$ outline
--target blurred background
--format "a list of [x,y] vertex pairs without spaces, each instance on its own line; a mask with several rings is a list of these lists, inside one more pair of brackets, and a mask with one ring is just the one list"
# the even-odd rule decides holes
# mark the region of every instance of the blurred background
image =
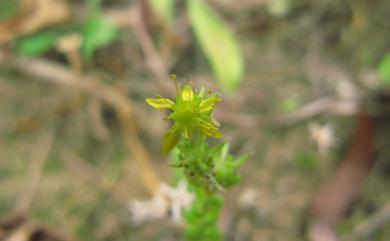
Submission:
[[180,82],[191,82],[198,88],[202,87],[222,93],[223,101],[216,108],[215,118],[221,123],[221,130],[236,155],[251,154],[241,171],[242,182],[233,189],[223,193],[226,199],[220,222],[226,241],[295,240],[333,241],[338,240],[390,240],[390,138],[389,98],[390,74],[390,2],[385,0],[310,1],[306,0],[103,0],[0,0],[0,240],[15,241],[40,240],[181,240],[182,225],[166,217],[138,222],[129,210],[135,200],[150,200],[161,183],[174,184],[168,157],[161,154],[163,135],[171,124],[163,118],[167,114],[146,105],[145,98],[158,96],[175,97],[175,89],[169,75],[176,74]]

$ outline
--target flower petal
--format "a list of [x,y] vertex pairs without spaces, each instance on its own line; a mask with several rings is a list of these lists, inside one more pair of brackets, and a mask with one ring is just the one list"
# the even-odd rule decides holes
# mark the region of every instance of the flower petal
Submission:
[[166,134],[164,138],[163,150],[163,154],[167,154],[174,148],[178,141],[180,136],[180,129],[178,125],[174,125]]
[[156,109],[173,109],[175,104],[172,100],[164,98],[157,99],[147,98],[146,101],[147,103]]
[[218,138],[222,138],[222,134],[214,124],[213,124],[209,121],[199,119],[198,123],[197,123],[201,130],[203,134],[204,134],[211,137]]
[[200,113],[208,112],[213,110],[214,106],[221,101],[221,98],[218,96],[213,96],[208,98],[207,98],[201,101],[200,106]]
[[192,89],[192,86],[190,85],[185,85],[182,91],[181,92],[181,97],[183,101],[192,101],[194,97],[194,93]]

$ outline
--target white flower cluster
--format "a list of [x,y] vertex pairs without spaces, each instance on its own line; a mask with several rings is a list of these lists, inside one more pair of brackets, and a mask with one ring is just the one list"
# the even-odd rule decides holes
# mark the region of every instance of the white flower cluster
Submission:
[[334,131],[330,124],[321,125],[317,123],[309,123],[309,129],[311,137],[311,138],[315,143],[318,149],[318,150],[321,154],[325,154],[329,149],[335,145],[336,140],[335,136]]
[[160,184],[159,190],[155,196],[150,200],[141,201],[137,200],[132,201],[129,205],[130,217],[131,222],[135,225],[139,225],[147,221],[161,219],[168,217],[175,223],[182,223],[182,211],[187,208],[191,207],[194,196],[187,189],[187,185],[185,182],[181,182],[176,188],[170,186],[164,183]]
[[240,208],[244,210],[249,210],[255,208],[257,204],[258,206],[259,194],[257,190],[253,188],[249,188],[244,190],[239,197],[238,202]]

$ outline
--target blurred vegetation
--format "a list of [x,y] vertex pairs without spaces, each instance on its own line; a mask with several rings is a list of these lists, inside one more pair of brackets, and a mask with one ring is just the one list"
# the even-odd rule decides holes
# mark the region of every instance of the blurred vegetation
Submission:
[[[217,108],[216,118],[234,154],[252,153],[241,172],[241,183],[230,192],[224,193],[226,207],[222,211],[221,226],[229,240],[304,240],[307,224],[311,222],[310,203],[322,182],[332,174],[345,153],[355,128],[354,117],[328,111],[302,118],[289,118],[307,105],[330,97],[338,100],[355,101],[368,99],[378,92],[388,93],[390,74],[388,16],[390,2],[385,0],[365,1],[251,0],[233,1],[211,0],[206,1],[142,0],[138,1],[112,0],[92,1],[70,0],[0,0],[0,194],[0,222],[20,211],[27,211],[29,221],[47,225],[79,240],[181,240],[182,228],[165,220],[157,220],[137,227],[129,221],[128,203],[134,199],[150,198],[136,154],[129,146],[127,128],[137,131],[142,146],[146,151],[159,180],[169,183],[173,178],[169,164],[161,154],[160,147],[168,124],[163,118],[164,114],[151,111],[144,98],[159,94],[170,95],[169,73],[173,73],[195,85],[223,91],[223,103]],[[390,223],[388,219],[365,236],[354,237],[358,227],[367,222],[389,204],[390,167],[388,141],[390,126],[383,120],[375,147],[376,162],[364,183],[359,195],[336,230],[343,240],[387,240],[390,235]],[[90,84],[97,89],[76,88],[42,78],[50,75],[59,80],[75,75],[81,86]],[[124,123],[115,103],[121,102],[121,96],[126,96],[133,123]],[[52,69],[28,69],[25,58],[31,63],[54,63],[61,71],[51,73]],[[242,200],[248,190],[256,190],[252,202]],[[106,94],[114,93],[116,99],[107,101]]]

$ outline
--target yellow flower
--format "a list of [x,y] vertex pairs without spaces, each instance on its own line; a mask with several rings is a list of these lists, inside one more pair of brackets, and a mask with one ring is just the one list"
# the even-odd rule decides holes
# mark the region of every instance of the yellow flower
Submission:
[[219,138],[223,137],[221,133],[213,122],[211,116],[215,105],[221,101],[220,95],[217,93],[209,94],[205,94],[204,91],[193,91],[191,84],[185,84],[182,88],[178,88],[178,92],[175,101],[165,98],[154,99],[150,98],[146,99],[148,104],[157,109],[169,109],[173,111],[167,118],[174,121],[174,125],[169,129],[165,136],[163,149],[163,153],[167,154],[177,143],[181,135],[188,139],[197,132],[199,132],[210,137]]

